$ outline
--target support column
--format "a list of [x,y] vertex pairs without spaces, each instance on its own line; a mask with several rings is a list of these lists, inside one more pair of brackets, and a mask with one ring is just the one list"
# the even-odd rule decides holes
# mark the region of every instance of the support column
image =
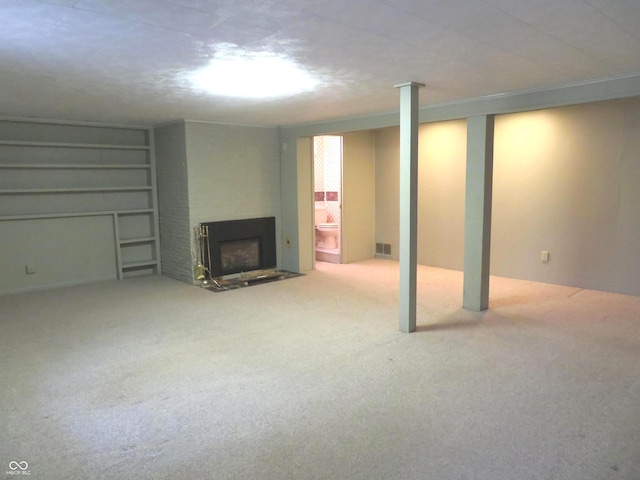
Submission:
[[467,152],[466,175],[464,249],[464,275],[463,308],[476,311],[487,310],[489,302],[490,241],[491,233],[494,128],[494,115],[480,115],[467,118]]
[[418,83],[410,82],[394,86],[400,89],[400,216],[399,249],[400,271],[399,310],[400,314],[399,323],[399,331],[406,333],[414,332],[416,328],[416,290],[417,258],[417,204],[418,170],[418,89],[425,85]]

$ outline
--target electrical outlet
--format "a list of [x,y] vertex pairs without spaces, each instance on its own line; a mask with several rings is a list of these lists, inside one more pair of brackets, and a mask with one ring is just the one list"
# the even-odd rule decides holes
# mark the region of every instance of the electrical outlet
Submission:
[[541,257],[540,257],[542,262],[549,262],[549,251],[541,251]]

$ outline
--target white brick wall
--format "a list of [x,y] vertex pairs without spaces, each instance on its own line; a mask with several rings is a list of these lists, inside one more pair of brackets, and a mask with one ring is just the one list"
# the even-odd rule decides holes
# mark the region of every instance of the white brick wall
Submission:
[[162,273],[172,277],[189,283],[193,283],[193,263],[191,255],[191,246],[189,220],[189,188],[185,138],[185,126],[183,122],[155,129],[156,158],[158,181],[158,187],[160,240],[162,261]]
[[156,129],[156,150],[158,178],[160,228],[163,274],[191,283],[194,281],[192,252],[197,254],[193,229],[201,222],[276,216],[277,253],[279,262],[281,257],[280,232],[280,176],[279,133],[277,128],[247,127],[187,121]]
[[271,216],[276,216],[277,252],[280,261],[280,174],[279,133],[277,128],[238,126],[196,122],[186,122],[186,141],[188,164],[189,188],[190,224],[192,228],[202,222],[230,220]]

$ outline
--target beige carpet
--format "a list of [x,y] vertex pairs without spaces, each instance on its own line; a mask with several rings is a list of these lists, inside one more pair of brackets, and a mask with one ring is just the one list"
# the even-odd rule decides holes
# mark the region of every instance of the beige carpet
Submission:
[[462,273],[433,268],[419,267],[418,333],[407,335],[398,332],[398,264],[392,261],[373,260],[349,265],[318,264],[318,270],[301,277],[216,294],[162,277],[145,277],[49,291],[0,297],[0,478],[24,478],[8,475],[10,462],[27,462],[32,479],[406,479],[499,480],[554,479],[571,480],[640,479],[640,298],[492,277],[491,310],[482,314],[461,311]]

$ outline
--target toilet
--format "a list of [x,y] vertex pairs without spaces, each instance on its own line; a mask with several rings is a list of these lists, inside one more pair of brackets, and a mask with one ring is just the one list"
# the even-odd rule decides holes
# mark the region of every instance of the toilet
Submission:
[[328,213],[326,207],[315,207],[315,222],[316,246],[331,249],[338,249],[339,223],[327,223]]

